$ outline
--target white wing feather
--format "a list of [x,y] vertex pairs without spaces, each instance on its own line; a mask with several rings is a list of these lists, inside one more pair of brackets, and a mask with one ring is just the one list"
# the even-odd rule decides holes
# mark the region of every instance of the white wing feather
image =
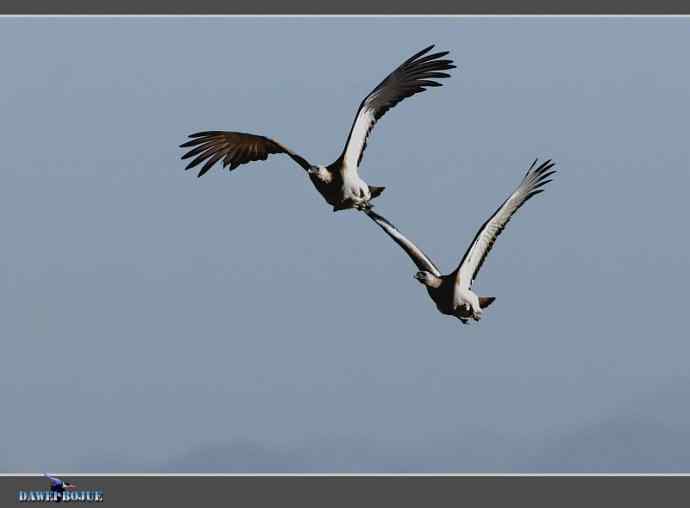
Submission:
[[391,223],[388,220],[369,209],[364,212],[380,227],[407,253],[419,270],[427,271],[441,278],[440,271],[430,258],[424,254],[424,252],[408,239]]
[[495,242],[515,212],[528,200],[535,195],[543,191],[542,186],[551,181],[548,177],[554,174],[555,170],[549,171],[555,164],[548,160],[535,169],[536,159],[530,167],[522,181],[511,195],[479,230],[455,272],[456,278],[456,284],[468,289],[472,286],[478,272]]
[[356,115],[343,152],[340,157],[344,171],[356,170],[361,160],[366,147],[369,134],[378,120],[390,109],[406,98],[423,91],[428,87],[442,86],[432,79],[451,77],[442,71],[453,69],[452,60],[440,59],[447,55],[448,51],[426,55],[434,46],[432,45],[414,55],[404,62],[384,79],[361,103]]

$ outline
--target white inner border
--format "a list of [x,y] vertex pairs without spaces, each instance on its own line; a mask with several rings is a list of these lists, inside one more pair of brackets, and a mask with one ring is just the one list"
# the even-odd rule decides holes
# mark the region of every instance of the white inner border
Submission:
[[[373,14],[361,15],[353,14],[339,15],[287,14],[277,15],[241,14],[237,15],[225,14],[110,14],[103,15],[85,14],[32,15],[0,15],[0,19],[7,18],[172,18],[440,18],[602,18],[619,19],[642,18],[690,18],[690,14],[574,14],[567,15],[545,14],[518,14],[514,15],[496,14],[442,14],[438,15],[400,14],[389,15],[383,14]],[[389,473],[250,473],[168,473],[53,473],[59,477],[212,477],[690,477],[690,473],[485,473]],[[44,473],[0,473],[0,478],[9,477],[44,477]]]

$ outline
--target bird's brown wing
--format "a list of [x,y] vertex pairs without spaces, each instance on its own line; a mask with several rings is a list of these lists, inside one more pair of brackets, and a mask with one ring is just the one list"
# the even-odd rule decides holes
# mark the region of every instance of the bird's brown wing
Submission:
[[183,155],[182,160],[195,157],[184,169],[190,169],[204,162],[197,176],[205,174],[214,164],[222,159],[223,167],[228,167],[232,171],[240,165],[253,161],[266,160],[269,154],[285,153],[307,171],[311,166],[306,160],[274,140],[263,136],[247,133],[223,131],[205,131],[189,135],[190,140],[179,146],[183,148],[192,148]]

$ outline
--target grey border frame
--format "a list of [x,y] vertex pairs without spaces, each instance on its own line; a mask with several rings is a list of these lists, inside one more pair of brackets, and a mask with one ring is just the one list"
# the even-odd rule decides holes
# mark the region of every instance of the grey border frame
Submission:
[[[330,507],[377,506],[413,507],[436,506],[500,506],[527,505],[531,507],[634,506],[685,506],[690,479],[689,475],[535,475],[531,476],[509,475],[463,475],[445,476],[423,475],[344,475],[340,476],[318,475],[218,475],[118,476],[90,475],[80,476],[58,475],[78,485],[79,489],[103,491],[104,503],[88,505],[113,507],[156,506],[176,507],[203,506],[236,506],[244,508],[270,506]],[[37,475],[0,477],[0,506],[35,506],[17,501],[17,490],[45,490],[47,481]]]
[[266,0],[259,2],[252,0],[198,0],[194,2],[175,0],[125,0],[105,2],[95,2],[86,0],[38,1],[4,0],[0,5],[0,14],[29,15],[43,14],[66,15],[84,14],[103,15],[132,15],[151,14],[184,15],[194,14],[271,15],[540,15],[548,14],[563,15],[581,14],[590,15],[611,15],[690,14],[690,2],[678,0],[658,0],[654,2],[611,0],[574,0],[556,2],[547,0],[427,0],[423,1],[401,0],[390,0],[375,2],[364,0],[349,0],[341,2],[325,2],[317,0],[295,0],[288,2],[277,0]]
[[[565,474],[465,475],[299,475],[287,474],[265,475],[93,475],[57,473],[86,490],[103,490],[104,502],[96,506],[243,506],[370,506],[502,506],[526,503],[531,507],[604,506],[686,506],[686,495],[690,490],[690,474],[569,475]],[[199,0],[195,2],[129,1],[96,4],[82,1],[28,3],[12,0],[5,0],[0,6],[0,15],[270,15],[278,16],[327,15],[431,15],[441,17],[457,15],[690,15],[690,3],[673,0],[651,3],[612,1],[556,3],[543,0],[536,2],[497,2],[433,0],[424,2],[390,1],[383,5],[357,0],[339,4],[330,4],[309,0],[287,3],[275,1],[265,2]],[[0,475],[0,506],[32,506],[17,502],[17,490],[45,490],[47,481],[38,474]]]

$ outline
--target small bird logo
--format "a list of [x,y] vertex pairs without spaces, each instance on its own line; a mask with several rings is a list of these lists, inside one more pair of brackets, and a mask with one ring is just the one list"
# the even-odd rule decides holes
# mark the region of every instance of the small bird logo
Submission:
[[55,476],[47,474],[43,474],[49,480],[51,485],[49,489],[53,492],[57,492],[58,494],[56,502],[60,502],[62,499],[62,494],[66,491],[74,490],[78,487],[74,484],[69,483]]

